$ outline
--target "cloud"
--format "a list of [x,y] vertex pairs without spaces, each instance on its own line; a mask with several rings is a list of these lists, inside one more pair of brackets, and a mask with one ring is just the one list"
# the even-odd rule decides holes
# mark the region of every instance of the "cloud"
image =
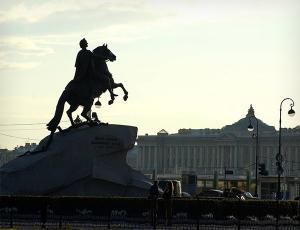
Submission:
[[243,1],[231,0],[225,2],[220,0],[202,1],[188,0],[174,0],[170,1],[152,0],[102,0],[65,0],[31,1],[27,0],[22,2],[12,3],[6,8],[2,6],[0,12],[0,23],[7,22],[20,21],[23,23],[35,23],[44,19],[50,16],[54,16],[60,13],[74,13],[82,18],[81,12],[87,12],[96,11],[100,14],[105,14],[126,12],[130,14],[144,14],[146,16],[153,13],[162,15],[171,14],[181,17],[187,17],[190,19],[207,19],[209,18],[213,20],[223,18],[230,18],[235,16],[242,17],[242,16],[257,15],[257,17],[264,17],[269,16],[269,12],[279,14],[283,12],[294,13],[298,16],[299,4],[299,0],[289,0],[285,1],[277,0],[268,1],[254,0]]
[[36,62],[29,62],[25,60],[31,59],[30,60],[42,57],[54,53],[53,47],[46,46],[38,39],[33,37],[15,36],[11,36],[9,37],[0,37],[0,70],[17,69],[32,69],[38,66],[40,64]]
[[137,0],[126,1],[116,0],[118,1],[101,0],[103,1],[91,0],[87,1],[69,0],[62,1],[58,0],[51,0],[53,1],[37,2],[29,3],[25,4],[25,2],[20,3],[13,5],[7,9],[0,11],[0,23],[19,20],[23,20],[29,23],[34,23],[56,13],[64,12],[81,11],[98,9],[102,12],[108,11],[123,12],[131,12],[140,10],[140,8],[145,2],[144,0],[136,1]]
[[31,62],[9,62],[1,60],[0,61],[0,70],[9,70],[14,69],[12,70],[19,69],[30,69],[34,68],[39,65],[39,63]]
[[[163,35],[172,31],[183,31],[192,25],[197,25],[197,29],[201,30],[203,34],[202,37],[209,37],[203,42],[212,38],[217,39],[218,31],[223,32],[223,30],[232,31],[230,25],[240,28],[244,28],[245,22],[248,29],[257,28],[258,23],[266,23],[265,19],[262,21],[259,16],[265,13],[266,6],[269,6],[266,2],[257,9],[248,1],[249,8],[231,1],[228,5],[219,0],[218,4],[202,1],[168,1],[164,2],[160,1],[134,0],[129,1],[121,0],[112,1],[106,0],[101,1],[93,0],[86,1],[70,0],[62,1],[55,0],[51,1],[27,1],[20,3],[16,3],[0,11],[0,22],[8,22],[8,24],[18,24],[18,26],[31,35],[26,35],[22,32],[12,29],[13,35],[0,37],[0,53],[4,54],[5,60],[1,66],[5,67],[14,66],[21,68],[33,68],[38,65],[22,62],[25,60],[20,60],[20,66],[15,58],[26,57],[36,58],[49,55],[54,53],[57,47],[74,46],[82,37],[86,37],[92,46],[100,42],[119,43],[129,43],[141,40],[149,40],[154,37]],[[53,19],[57,14],[64,12],[66,14],[60,14],[58,19],[65,18],[70,18],[59,26],[57,25],[58,20],[42,20],[51,15]],[[225,34],[222,40],[222,44],[230,37]],[[243,16],[248,12],[252,17],[247,17]],[[11,64],[8,60],[8,56],[13,58]],[[277,16],[279,6],[274,11]],[[48,30],[41,30],[41,28],[52,28]],[[235,33],[241,37],[244,33]],[[56,29],[56,26],[60,27],[60,31]],[[257,24],[254,19],[258,19]]]
[[68,5],[62,1],[60,2],[45,2],[41,4],[40,3],[40,2],[35,5],[27,5],[24,3],[20,3],[11,7],[10,9],[4,11],[4,10],[0,11],[0,22],[3,22],[19,20],[23,20],[30,23],[33,23],[55,13],[64,11],[69,10],[73,10],[77,9],[77,6],[72,4]]
[[15,52],[21,55],[42,56],[48,55],[54,53],[53,49],[49,47],[45,47],[42,42],[42,41],[37,38],[33,37],[23,36],[3,36],[5,37],[0,37],[0,47],[1,53],[15,53]]
[[[26,62],[27,59],[34,60],[55,53],[55,49],[59,46],[74,46],[82,37],[82,32],[77,33],[61,34],[54,34],[30,36],[8,36],[0,37],[0,70],[15,69],[31,69],[37,67],[39,64],[35,62]],[[105,27],[105,28],[88,31],[86,33],[86,37],[90,43],[93,43],[99,45],[99,39],[101,36],[101,42],[125,43],[147,38],[150,35],[145,32],[145,28],[127,24],[118,24]]]

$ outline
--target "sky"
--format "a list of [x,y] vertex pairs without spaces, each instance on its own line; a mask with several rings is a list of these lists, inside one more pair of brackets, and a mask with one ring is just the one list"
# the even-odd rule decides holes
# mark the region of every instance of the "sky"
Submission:
[[[91,50],[105,43],[117,57],[117,61],[107,64],[116,82],[122,82],[129,92],[129,99],[125,103],[122,99],[122,92],[119,88],[115,92],[119,95],[113,105],[108,105],[109,95],[101,96],[102,108],[92,108],[103,122],[136,126],[140,135],[155,134],[162,128],[173,134],[181,128],[219,128],[237,121],[245,116],[251,103],[254,109],[256,117],[278,129],[280,102],[287,97],[294,99],[296,115],[291,119],[287,114],[290,101],[283,102],[282,119],[282,126],[294,128],[300,124],[300,44],[300,1],[296,0],[174,0],[170,1],[130,0],[51,0],[0,0],[0,148],[11,149],[26,142],[38,142],[49,133],[45,125],[53,116],[58,98],[69,81],[73,79],[75,58],[80,48],[78,44],[82,38],[86,38]],[[69,126],[68,117],[63,115],[61,126],[65,128]],[[78,108],[73,117],[81,113],[82,108]]]

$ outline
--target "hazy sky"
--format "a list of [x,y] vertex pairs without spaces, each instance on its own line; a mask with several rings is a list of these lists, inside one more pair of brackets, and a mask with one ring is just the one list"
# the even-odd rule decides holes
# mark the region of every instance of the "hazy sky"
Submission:
[[[294,127],[300,124],[300,44],[300,0],[191,0],[187,1],[105,0],[70,0],[62,1],[30,0],[26,1],[1,0],[0,5],[0,148],[9,148],[29,142],[36,142],[48,134],[45,125],[19,126],[4,126],[5,124],[46,123],[52,118],[58,98],[66,85],[74,76],[74,61],[79,50],[78,41],[84,37],[88,40],[90,50],[106,42],[117,57],[117,61],[108,64],[116,82],[122,82],[129,91],[129,98],[127,102],[123,102],[120,95],[112,106],[107,105],[108,95],[102,96],[102,108],[98,109],[93,108],[104,122],[132,125],[138,127],[140,136],[146,133],[154,134],[163,128],[172,133],[181,128],[219,128],[235,122],[246,115],[249,105],[253,104],[257,117],[265,122],[278,128],[280,102],[284,97],[294,98],[296,115],[292,118],[288,117],[289,102],[284,104],[282,121],[283,127]],[[25,138],[21,139],[4,136],[3,134]],[[80,108],[74,113],[74,117],[81,112]],[[63,122],[62,126],[67,127],[69,123]],[[122,95],[121,90],[116,90],[117,94]],[[65,115],[63,121],[68,121]]]

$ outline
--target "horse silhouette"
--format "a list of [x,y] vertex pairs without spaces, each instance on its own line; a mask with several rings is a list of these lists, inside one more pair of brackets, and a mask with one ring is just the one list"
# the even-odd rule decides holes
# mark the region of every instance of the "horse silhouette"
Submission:
[[111,61],[112,62],[116,60],[116,56],[108,49],[106,44],[105,44],[94,49],[93,52],[91,63],[88,68],[87,75],[85,80],[81,82],[77,82],[73,80],[70,81],[61,95],[59,99],[56,107],[55,114],[51,121],[47,125],[47,129],[52,132],[55,132],[59,124],[64,110],[64,106],[65,102],[69,103],[70,107],[66,112],[70,120],[72,126],[75,126],[74,121],[72,117],[72,114],[80,105],[84,107],[81,114],[88,122],[92,122],[91,118],[88,116],[88,112],[90,111],[93,104],[94,99],[101,96],[105,92],[109,90],[111,95],[111,99],[108,104],[113,104],[116,95],[114,94],[112,90],[118,87],[121,87],[124,93],[123,99],[126,101],[128,97],[128,93],[122,83],[115,83],[110,72],[109,71],[106,62]]

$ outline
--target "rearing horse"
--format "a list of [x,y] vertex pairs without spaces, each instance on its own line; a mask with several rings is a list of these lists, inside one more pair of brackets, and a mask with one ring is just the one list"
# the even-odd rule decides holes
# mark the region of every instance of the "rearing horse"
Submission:
[[59,99],[56,108],[55,114],[51,121],[47,125],[47,129],[54,133],[58,126],[62,116],[64,109],[64,105],[67,101],[70,105],[70,109],[66,112],[70,120],[72,126],[74,126],[74,122],[72,116],[72,114],[80,105],[83,106],[83,110],[81,114],[87,121],[92,122],[91,118],[88,116],[88,112],[90,111],[93,104],[94,98],[99,98],[101,94],[109,90],[111,97],[109,104],[113,104],[115,94],[113,94],[113,88],[121,87],[124,93],[123,99],[126,101],[128,97],[128,92],[124,87],[122,83],[115,83],[110,72],[109,73],[106,61],[110,61],[112,62],[116,60],[116,56],[107,48],[107,45],[103,44],[105,45],[100,46],[93,50],[93,54],[91,62],[88,69],[87,80],[83,82],[76,82],[73,80],[69,82]]

